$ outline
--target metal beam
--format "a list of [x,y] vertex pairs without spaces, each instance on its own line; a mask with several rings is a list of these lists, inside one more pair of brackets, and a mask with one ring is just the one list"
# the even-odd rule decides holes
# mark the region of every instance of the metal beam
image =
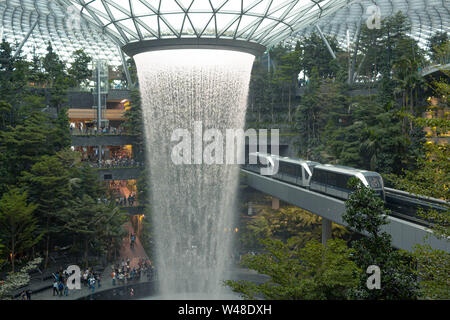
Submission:
[[209,49],[228,50],[248,53],[256,56],[260,56],[266,51],[266,47],[257,43],[239,40],[212,38],[175,38],[173,39],[147,40],[136,42],[131,42],[121,48],[127,55],[132,56],[144,52],[164,50],[183,49]]
[[12,59],[15,60],[19,54],[22,49],[24,45],[27,41],[34,30],[39,21],[39,15],[36,20],[31,27],[29,31],[25,37],[22,41]]
[[319,34],[326,45],[329,51],[333,58],[334,59],[336,59],[336,56],[331,47],[329,44],[329,43],[323,34],[319,26],[317,25],[316,24],[317,31],[318,29]]
[[119,53],[120,51],[121,59],[122,63],[126,77],[128,85],[128,89],[130,89],[134,88],[134,84],[132,81],[130,73],[128,68],[126,59],[125,55],[123,51],[120,47],[118,47]]

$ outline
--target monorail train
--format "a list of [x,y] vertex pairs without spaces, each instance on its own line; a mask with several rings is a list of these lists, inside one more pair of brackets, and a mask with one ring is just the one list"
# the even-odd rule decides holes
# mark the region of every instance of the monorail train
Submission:
[[256,152],[249,155],[250,164],[246,165],[246,169],[259,173],[265,168],[274,169],[277,161],[279,167],[277,172],[271,176],[276,179],[303,187],[344,200],[348,199],[349,195],[352,191],[347,185],[350,178],[354,177],[361,181],[365,186],[373,189],[384,201],[385,197],[383,180],[380,174],[374,172],[336,165],[327,164],[323,165],[317,162],[299,159],[297,160],[264,153]]

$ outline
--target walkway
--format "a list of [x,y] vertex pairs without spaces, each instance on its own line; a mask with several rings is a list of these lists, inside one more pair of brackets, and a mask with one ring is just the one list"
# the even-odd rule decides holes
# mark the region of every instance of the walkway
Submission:
[[130,239],[132,231],[132,227],[128,222],[125,226],[125,227],[128,231],[128,237],[123,239],[122,247],[120,253],[120,257],[125,259],[126,261],[128,257],[130,260],[130,265],[131,269],[138,266],[139,260],[141,258],[148,259],[148,257],[138,237],[136,237],[135,244],[133,249],[130,248]]

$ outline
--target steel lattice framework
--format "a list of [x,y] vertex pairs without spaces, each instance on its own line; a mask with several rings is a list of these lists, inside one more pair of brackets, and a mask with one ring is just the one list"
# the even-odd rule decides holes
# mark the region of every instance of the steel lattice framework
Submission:
[[254,42],[267,46],[275,44],[296,32],[314,23],[319,19],[332,13],[351,2],[347,0],[200,0],[131,0],[127,1],[107,0],[71,0],[77,3],[81,11],[89,16],[109,34],[115,37],[124,44],[136,41],[159,39],[182,38],[194,37],[242,40]]
[[54,50],[65,60],[70,62],[70,57],[74,50],[83,48],[88,54],[96,59],[102,59],[107,60],[116,65],[120,64],[121,60],[118,49],[117,44],[96,25],[78,13],[78,16],[75,7],[71,7],[71,3],[67,1],[51,0],[0,0],[0,28],[3,34],[2,37],[14,44],[20,44],[36,20],[39,21],[33,30],[23,49],[23,53],[30,58],[34,54],[40,56],[45,55],[49,41],[52,45]]
[[51,42],[57,53],[67,61],[74,50],[82,48],[95,59],[105,59],[114,64],[120,64],[121,59],[117,47],[134,42],[162,39],[207,38],[241,40],[271,46],[287,39],[293,39],[311,32],[316,24],[320,26],[323,32],[344,39],[348,29],[353,38],[358,24],[364,23],[370,17],[369,7],[377,5],[382,19],[401,11],[409,17],[412,25],[412,34],[416,39],[424,41],[435,31],[449,32],[449,17],[448,0],[0,0],[0,13],[3,36],[10,42],[19,43],[24,39],[37,18],[37,24],[23,50],[30,55],[34,50],[37,55],[45,54],[47,43]]
[[[367,19],[373,14],[373,6],[378,7],[381,19],[394,15],[400,11],[408,17],[411,23],[411,36],[423,44],[425,43],[430,36],[437,32],[450,32],[450,2],[447,0],[360,0],[358,1],[353,1],[348,5],[321,19],[317,23],[325,34],[334,35],[339,39],[345,39],[348,28],[353,38],[356,32],[358,24],[366,23]],[[299,35],[315,31],[312,26],[310,26],[297,34]]]

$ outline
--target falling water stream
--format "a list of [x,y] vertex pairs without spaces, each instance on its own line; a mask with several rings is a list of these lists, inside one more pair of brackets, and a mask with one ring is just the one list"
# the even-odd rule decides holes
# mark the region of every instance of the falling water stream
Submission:
[[[156,265],[158,272],[160,295],[164,297],[174,296],[190,299],[197,295],[211,299],[217,299],[225,296],[225,290],[221,282],[230,266],[231,244],[234,231],[234,219],[237,210],[235,201],[238,188],[239,165],[194,163],[194,125],[202,122],[203,130],[218,129],[223,133],[225,146],[225,130],[243,128],[245,123],[246,106],[250,77],[254,56],[246,53],[231,51],[207,49],[182,49],[146,52],[135,55],[141,93],[150,172],[152,218],[156,247]],[[192,164],[175,164],[172,160],[172,149],[181,141],[170,141],[175,129],[185,129],[190,135]],[[224,160],[226,152],[224,147]]]

